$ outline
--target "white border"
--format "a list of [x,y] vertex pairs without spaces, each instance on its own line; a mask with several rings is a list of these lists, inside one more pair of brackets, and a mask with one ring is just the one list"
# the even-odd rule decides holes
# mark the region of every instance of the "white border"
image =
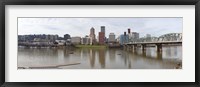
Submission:
[[[45,5],[47,6],[42,5],[36,6],[37,5],[32,6],[24,5],[6,5],[6,13],[5,11],[6,19],[6,43],[5,41],[6,47],[6,72],[5,81],[8,82],[102,82],[100,81],[107,82],[194,82],[195,80],[195,20],[195,5],[160,5],[162,6],[148,5],[143,6],[141,5],[109,5],[105,6],[101,5],[95,6],[87,5],[83,6],[71,5],[65,5],[53,6]],[[76,69],[75,70],[71,69],[53,70],[17,70],[17,17],[183,17],[183,70],[164,70],[166,69],[159,70],[131,69],[127,70],[123,69],[112,70],[108,69],[104,70]]]

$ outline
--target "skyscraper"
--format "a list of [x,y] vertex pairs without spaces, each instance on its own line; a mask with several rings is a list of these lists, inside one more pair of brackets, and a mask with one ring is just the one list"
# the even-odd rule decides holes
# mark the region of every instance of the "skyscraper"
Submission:
[[99,38],[98,38],[99,40],[99,44],[104,44],[105,42],[105,33],[103,32],[99,32]]
[[125,31],[124,34],[120,35],[119,41],[120,45],[123,45],[124,43],[128,43],[128,37],[129,39],[128,34],[127,36]]
[[105,26],[101,26],[101,32],[104,32],[105,34]]
[[106,42],[105,39],[105,26],[101,26],[101,32],[99,32],[99,37],[98,38],[99,44],[104,44]]
[[94,44],[96,41],[95,36],[96,38],[95,33],[95,29],[92,27],[90,30],[90,35],[89,35],[91,39],[91,44]]
[[131,31],[129,27],[128,29],[128,33],[129,35]]
[[128,42],[130,42],[132,38],[131,35],[131,30],[132,29],[128,28],[128,38],[129,36]]

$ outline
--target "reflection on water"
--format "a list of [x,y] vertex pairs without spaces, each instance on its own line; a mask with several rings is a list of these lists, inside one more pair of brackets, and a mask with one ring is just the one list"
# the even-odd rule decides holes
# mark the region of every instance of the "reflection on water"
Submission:
[[162,53],[157,53],[155,47],[147,47],[145,52],[142,52],[141,48],[137,48],[137,52],[123,50],[119,48],[75,48],[24,48],[18,48],[18,67],[28,67],[54,65],[62,65],[69,64],[78,63],[80,64],[65,66],[59,66],[59,68],[81,69],[92,69],[90,68],[97,69],[129,69],[127,68],[134,69],[172,69],[176,68],[178,63],[182,63],[182,47],[180,46],[163,46]]

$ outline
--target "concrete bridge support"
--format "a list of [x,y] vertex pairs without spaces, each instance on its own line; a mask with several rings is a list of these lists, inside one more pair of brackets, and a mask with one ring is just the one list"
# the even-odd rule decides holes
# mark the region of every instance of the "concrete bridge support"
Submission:
[[132,48],[134,54],[135,53],[137,52],[137,45],[134,45],[132,46],[133,50]]
[[143,51],[142,54],[145,58],[146,56],[146,51]]
[[127,52],[129,48],[128,49],[128,45],[125,45],[126,46],[125,49]]
[[158,53],[162,52],[162,44],[156,44],[156,48],[157,52]]
[[146,44],[142,44],[142,55],[145,56],[146,56]]
[[130,45],[125,45],[127,46],[126,49],[127,51],[131,51],[132,50],[132,46]]
[[142,44],[142,52],[146,52],[146,44]]
[[157,58],[160,59],[162,58],[162,52],[157,52]]
[[126,45],[126,50],[129,51],[129,45]]
[[127,49],[125,44],[124,46],[123,44],[123,50],[126,50]]
[[129,51],[132,51],[133,50],[133,46],[131,45],[129,45]]

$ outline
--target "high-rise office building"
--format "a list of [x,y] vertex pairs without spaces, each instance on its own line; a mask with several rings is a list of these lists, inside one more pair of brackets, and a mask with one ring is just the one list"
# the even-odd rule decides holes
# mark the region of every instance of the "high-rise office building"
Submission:
[[105,34],[105,26],[101,26],[101,32],[104,32]]
[[98,38],[99,44],[104,44],[106,42],[105,37],[105,26],[101,26],[101,32],[99,32],[99,34]]
[[128,28],[128,37],[129,37],[128,41],[131,42],[132,40],[131,30],[132,29]]
[[124,34],[122,35],[120,35],[119,40],[120,45],[123,45],[124,43],[128,43],[128,37],[129,39],[128,35]]
[[132,33],[131,32],[130,28],[128,28],[128,34]]
[[95,36],[96,38],[95,33],[95,29],[92,27],[90,30],[90,35],[89,35],[91,39],[91,44],[94,44],[96,41]]
[[126,36],[126,32],[124,32],[124,36]]
[[99,39],[98,37],[99,41],[98,39],[99,43],[100,44],[104,44],[105,42],[105,33],[103,32],[99,32]]

